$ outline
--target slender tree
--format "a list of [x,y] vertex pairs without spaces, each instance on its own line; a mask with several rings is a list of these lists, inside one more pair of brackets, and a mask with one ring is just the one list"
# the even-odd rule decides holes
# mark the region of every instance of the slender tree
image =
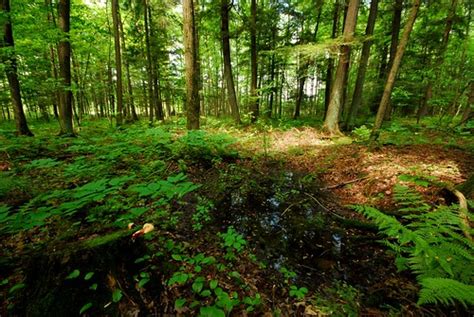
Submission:
[[154,119],[154,115],[155,101],[153,89],[153,67],[151,55],[150,32],[150,28],[148,18],[148,4],[147,0],[142,0],[142,4],[144,13],[144,23],[145,41],[145,45],[147,64],[147,84],[148,89],[147,91],[148,95],[148,99],[149,119],[151,125]]
[[353,40],[357,17],[358,8],[359,4],[359,0],[350,0],[344,26],[343,39],[345,44],[341,45],[339,61],[333,86],[331,92],[330,100],[323,128],[332,135],[342,135],[339,126],[339,118],[342,106],[342,102],[344,93],[344,83],[346,74],[348,70],[348,66],[350,53],[350,47],[349,43]]
[[59,0],[58,5],[58,15],[59,17],[58,22],[59,28],[62,34],[58,47],[60,77],[62,82],[62,90],[60,94],[60,109],[59,113],[60,131],[60,135],[74,136],[73,123],[72,98],[71,81],[71,46],[69,38],[70,24],[70,0]]
[[231,56],[230,46],[229,23],[229,13],[230,9],[229,0],[221,0],[221,33],[222,47],[224,63],[224,78],[226,82],[228,99],[234,120],[238,125],[241,122],[239,110],[232,71]]
[[199,81],[197,47],[195,29],[195,19],[194,4],[193,0],[183,0],[183,28],[184,42],[185,58],[186,80],[186,100],[187,122],[187,127],[189,130],[194,129],[199,129],[200,102],[199,97]]
[[372,37],[375,25],[378,7],[378,0],[372,0],[371,2],[369,16],[365,34],[366,38],[363,45],[360,59],[357,77],[352,100],[345,122],[345,129],[351,129],[353,125],[353,121],[356,116],[361,103],[363,89],[368,62],[370,54],[370,49],[373,42]]
[[394,58],[393,63],[391,66],[385,86],[381,101],[378,110],[376,117],[374,126],[370,138],[372,143],[376,140],[378,136],[379,130],[382,124],[384,118],[385,112],[390,101],[391,94],[395,83],[395,79],[397,75],[408,41],[420,7],[421,0],[413,0],[412,7],[408,19],[404,28],[403,33]]
[[16,58],[14,54],[14,42],[12,26],[10,14],[10,4],[9,0],[0,0],[1,11],[4,16],[3,29],[3,39],[0,44],[0,48],[7,48],[11,50],[2,53],[2,62],[5,66],[5,70],[10,89],[17,132],[18,135],[34,136],[28,127],[26,117],[24,113],[21,95],[21,88],[17,73],[17,65]]
[[250,40],[251,62],[251,82],[250,87],[251,107],[250,105],[251,113],[251,121],[254,122],[256,121],[259,115],[259,103],[257,89],[257,76],[258,72],[257,65],[257,28],[256,24],[257,16],[257,5],[256,0],[251,0],[251,8],[250,31]]
[[116,120],[117,126],[123,125],[123,95],[122,72],[122,58],[120,38],[120,30],[119,5],[118,0],[112,0],[112,9],[113,29],[114,41],[115,55],[116,77],[116,93],[117,97]]
[[[331,95],[331,90],[333,78],[334,58],[330,57],[328,61],[325,83],[325,118],[326,116],[330,101]],[[340,12],[341,5],[340,5],[339,1],[335,1],[334,4],[333,17],[333,21],[331,37],[333,39],[337,37],[338,31]]]

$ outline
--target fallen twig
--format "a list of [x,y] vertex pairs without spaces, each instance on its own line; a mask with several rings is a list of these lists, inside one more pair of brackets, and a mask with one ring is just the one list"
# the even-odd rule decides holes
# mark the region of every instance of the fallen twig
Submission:
[[349,184],[355,183],[368,178],[368,176],[364,176],[364,177],[359,178],[345,182],[334,185],[321,188],[321,190],[325,190],[338,188]]

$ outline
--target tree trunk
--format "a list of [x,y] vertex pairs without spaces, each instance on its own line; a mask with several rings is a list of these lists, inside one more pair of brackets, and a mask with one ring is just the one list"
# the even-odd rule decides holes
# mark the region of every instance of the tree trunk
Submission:
[[[151,55],[153,61],[152,66],[153,88],[153,94],[155,110],[155,115],[156,119],[160,120],[164,120],[163,108],[161,96],[161,92],[159,78],[159,69],[158,58],[156,55],[156,46],[154,47],[153,43],[150,43],[154,49]],[[154,32],[151,7],[148,5],[148,16],[150,40],[156,39]]]
[[[331,90],[333,78],[334,58],[330,57],[328,61],[325,84],[325,107],[324,118],[326,118],[327,112],[329,106],[331,95]],[[337,37],[338,31],[339,20],[340,12],[340,5],[339,1],[335,1],[333,15],[333,21],[331,38],[333,39]]]
[[61,93],[59,114],[60,128],[60,135],[67,135],[72,136],[74,135],[73,124],[72,101],[71,78],[71,47],[69,38],[70,22],[70,0],[59,0],[58,5],[58,12],[59,20],[58,22],[60,30],[63,34],[59,43],[58,48],[60,75],[62,83],[62,89]]
[[126,48],[125,35],[122,21],[120,11],[118,13],[119,20],[122,50],[122,56],[123,56],[126,74],[127,86],[127,111],[127,115],[130,115],[132,121],[137,121],[138,117],[136,112],[133,92],[133,88],[131,79],[130,70],[130,64],[128,55],[126,53]]
[[360,59],[357,77],[352,100],[349,111],[346,117],[345,128],[349,130],[353,128],[353,122],[356,116],[361,103],[363,89],[368,62],[370,54],[370,49],[373,42],[371,38],[373,34],[377,14],[378,4],[378,0],[372,0],[371,3],[369,16],[365,34],[366,38],[363,45]]
[[199,97],[199,76],[197,66],[197,47],[195,29],[194,5],[193,0],[183,0],[183,25],[184,43],[185,59],[186,81],[186,100],[187,122],[187,130],[199,129],[200,102]]
[[229,14],[230,8],[228,0],[221,0],[221,28],[222,46],[224,65],[224,75],[227,87],[228,100],[232,113],[234,120],[239,125],[241,122],[239,110],[234,83],[232,72],[231,57],[230,46],[229,23]]
[[376,117],[374,126],[370,138],[371,142],[375,141],[378,137],[379,130],[382,124],[384,118],[385,112],[390,101],[390,97],[394,86],[395,81],[402,59],[405,50],[408,43],[409,37],[416,19],[419,9],[421,0],[413,0],[413,4],[407,21],[399,44],[394,58],[393,63],[390,69],[387,80],[382,97],[378,110]]
[[[341,45],[340,52],[339,62],[333,87],[332,86],[330,101],[324,123],[323,128],[332,135],[342,135],[342,134],[339,128],[339,116],[344,94],[344,80],[348,69],[350,46],[348,45]],[[359,0],[350,0],[344,26],[343,41],[345,43],[349,43],[353,40],[356,23]]]
[[258,72],[257,67],[257,28],[256,23],[257,7],[256,0],[251,0],[251,13],[250,30],[250,34],[251,66],[251,73],[250,94],[251,102],[250,106],[251,114],[251,122],[255,122],[259,115],[259,100],[257,90],[257,76]]
[[154,110],[155,102],[153,90],[153,69],[151,57],[150,33],[150,29],[148,21],[148,7],[147,0],[143,0],[144,19],[145,37],[145,41],[147,61],[147,77],[148,97],[149,101],[148,103],[149,115],[149,119],[151,125],[154,119]]
[[117,126],[123,125],[123,96],[122,73],[122,59],[120,37],[120,32],[119,5],[118,0],[112,0],[112,9],[113,29],[114,41],[115,55],[116,77],[116,85],[117,105],[116,122]]
[[10,15],[10,4],[9,0],[0,0],[1,9],[4,16],[3,31],[3,40],[0,44],[1,49],[5,47],[12,49],[7,54],[3,61],[7,78],[10,88],[11,96],[13,107],[16,126],[17,134],[29,136],[33,136],[32,132],[29,130],[22,104],[20,83],[18,79],[16,58],[14,54],[14,42],[13,33]]

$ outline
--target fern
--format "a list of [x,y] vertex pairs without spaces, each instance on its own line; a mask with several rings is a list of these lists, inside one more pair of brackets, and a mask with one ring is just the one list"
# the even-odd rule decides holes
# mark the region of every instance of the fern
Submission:
[[353,208],[375,222],[381,232],[388,236],[382,243],[395,252],[396,256],[395,264],[399,270],[409,269],[416,274],[421,287],[419,304],[432,303],[439,303],[447,305],[452,305],[457,301],[465,305],[472,305],[474,301],[474,270],[472,266],[474,259],[474,243],[463,235],[462,224],[459,215],[459,206],[439,206],[433,209],[422,200],[421,195],[409,187],[397,185],[394,190],[397,203],[402,213],[411,212],[412,214],[404,215],[401,220],[383,213],[375,208],[367,206],[354,206]]
[[474,305],[474,286],[465,284],[452,279],[442,278],[427,278],[420,281],[422,288],[419,295],[418,304],[439,303],[446,305],[453,305],[457,302],[461,303],[463,306]]

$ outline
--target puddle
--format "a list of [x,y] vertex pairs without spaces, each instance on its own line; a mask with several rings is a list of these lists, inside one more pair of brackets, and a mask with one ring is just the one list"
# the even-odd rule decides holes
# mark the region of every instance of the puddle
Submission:
[[219,222],[225,227],[232,225],[240,232],[250,238],[261,258],[266,259],[268,266],[277,270],[285,268],[296,272],[298,281],[308,285],[316,285],[321,278],[329,274],[338,278],[343,278],[347,275],[344,268],[339,264],[339,259],[344,257],[344,235],[340,229],[334,229],[332,220],[328,217],[322,207],[311,201],[304,193],[304,188],[292,172],[284,172],[278,180],[262,180],[254,189],[234,189],[220,204],[216,210],[225,212],[219,212],[216,216]]

